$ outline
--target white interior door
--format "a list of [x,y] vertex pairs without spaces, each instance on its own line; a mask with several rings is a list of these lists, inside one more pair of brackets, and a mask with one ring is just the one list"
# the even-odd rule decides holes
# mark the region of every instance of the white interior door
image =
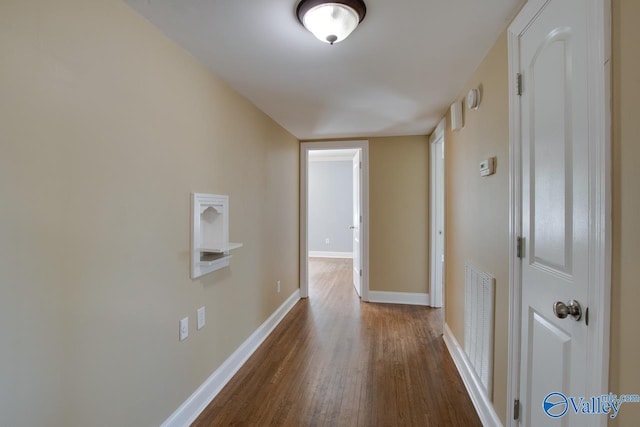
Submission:
[[362,252],[360,231],[362,220],[360,207],[361,205],[361,193],[360,189],[361,183],[361,154],[360,150],[357,150],[353,158],[353,197],[352,201],[353,207],[353,220],[351,228],[353,232],[353,284],[358,295],[361,296],[361,276],[362,272],[361,257]]
[[[587,41],[588,21],[586,0],[549,0],[519,36],[520,70],[522,81],[521,108],[520,112],[522,159],[522,223],[523,251],[521,265],[521,351],[520,384],[521,419],[524,426],[582,426],[592,422],[584,415],[575,413],[569,397],[585,396],[587,389],[587,346],[588,330],[585,313],[589,286],[590,202],[589,122],[588,51]],[[581,305],[581,315],[572,316],[562,304],[568,305],[571,300]]]
[[443,307],[444,265],[444,139],[443,135],[431,143],[431,224],[432,242],[431,267],[430,307]]

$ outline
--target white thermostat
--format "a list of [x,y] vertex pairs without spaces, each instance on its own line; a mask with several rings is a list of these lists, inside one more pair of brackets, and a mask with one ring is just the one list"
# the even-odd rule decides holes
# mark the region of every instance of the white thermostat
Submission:
[[480,163],[480,175],[482,176],[486,176],[491,175],[495,173],[495,157],[491,157],[487,159],[486,159],[481,162]]

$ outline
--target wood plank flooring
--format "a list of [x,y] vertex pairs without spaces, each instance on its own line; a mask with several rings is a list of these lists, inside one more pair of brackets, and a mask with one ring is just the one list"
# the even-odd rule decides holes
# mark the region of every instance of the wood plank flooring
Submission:
[[310,298],[301,300],[192,425],[199,426],[482,426],[441,337],[442,323],[442,310],[416,306],[361,303],[351,283],[351,260],[317,258],[310,261]]

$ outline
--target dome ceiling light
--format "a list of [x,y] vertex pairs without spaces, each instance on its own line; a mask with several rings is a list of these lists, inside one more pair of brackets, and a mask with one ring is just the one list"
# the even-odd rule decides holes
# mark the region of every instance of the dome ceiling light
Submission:
[[321,41],[332,45],[345,39],[358,25],[364,19],[366,12],[366,6],[362,0],[340,0],[331,2],[320,0],[301,0],[297,7],[297,16],[302,25]]

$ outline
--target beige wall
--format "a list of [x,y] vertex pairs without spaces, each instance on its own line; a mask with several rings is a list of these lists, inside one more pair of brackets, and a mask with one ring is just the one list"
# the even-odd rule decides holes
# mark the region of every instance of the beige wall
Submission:
[[369,138],[370,168],[369,172],[370,186],[370,290],[396,292],[429,293],[429,214],[428,210],[429,178],[429,160],[428,139],[425,135],[404,137]]
[[[453,133],[448,125],[445,137],[445,197],[446,215],[445,232],[446,238],[445,305],[446,321],[459,342],[463,345],[464,331],[464,267],[468,261],[496,278],[495,307],[508,307],[508,206],[509,158],[507,52],[506,33],[503,33],[460,93],[459,100],[471,88],[481,87],[482,101],[477,111],[464,110],[464,129]],[[497,413],[504,424],[506,417],[506,407],[508,315],[507,310],[495,310],[493,401]],[[480,177],[477,164],[489,157],[497,157],[496,174],[486,177]]]
[[[640,160],[640,131],[640,108],[637,101],[640,96],[640,26],[640,3],[636,0],[612,0],[612,49],[613,153],[613,240],[610,381],[610,391],[614,393],[640,394],[640,335],[637,328],[640,323],[640,311],[636,308],[640,298],[640,226],[638,222],[640,209],[640,170],[637,165]],[[622,407],[620,415],[610,426],[630,426],[640,424],[640,404],[627,404]]]
[[[0,316],[0,424],[14,426],[159,425],[298,287],[298,141],[196,62],[122,2],[90,0],[31,1],[7,0],[0,2]],[[193,281],[189,277],[189,227],[191,191],[230,194],[230,236],[243,244],[227,268]],[[178,320],[190,316],[190,338],[178,342]],[[195,328],[196,308],[207,307],[207,326],[199,332]],[[275,280],[282,280],[282,293],[275,294]]]

